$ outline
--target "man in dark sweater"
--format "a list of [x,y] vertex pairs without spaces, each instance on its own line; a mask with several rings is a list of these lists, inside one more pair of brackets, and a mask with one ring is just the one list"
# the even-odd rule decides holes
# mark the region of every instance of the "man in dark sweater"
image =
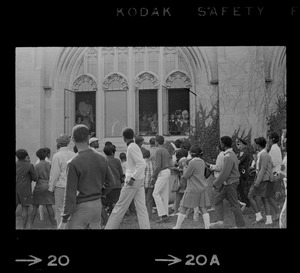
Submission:
[[232,139],[228,136],[223,136],[220,140],[220,145],[224,153],[224,162],[223,167],[219,175],[213,182],[213,187],[217,190],[217,194],[215,198],[216,222],[212,223],[211,226],[223,225],[224,219],[224,212],[223,201],[226,197],[232,207],[235,218],[236,227],[241,227],[245,226],[245,224],[239,202],[237,196],[237,188],[239,181],[240,175],[238,167],[238,160],[236,155],[232,149]]
[[62,215],[62,221],[58,228],[61,229],[84,229],[88,228],[95,229],[100,229],[101,215],[102,206],[101,199],[102,190],[104,183],[107,183],[109,187],[114,187],[114,178],[108,166],[107,160],[99,153],[88,146],[89,131],[87,126],[80,124],[73,127],[72,134],[72,140],[74,141],[78,151],[77,155],[68,162],[67,169],[67,174],[66,191],[64,201],[64,209]]

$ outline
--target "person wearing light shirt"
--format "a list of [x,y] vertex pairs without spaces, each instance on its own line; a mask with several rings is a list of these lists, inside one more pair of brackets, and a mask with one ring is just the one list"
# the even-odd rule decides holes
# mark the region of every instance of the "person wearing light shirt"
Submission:
[[222,151],[220,146],[218,144],[217,148],[219,152],[219,153],[216,160],[216,164],[211,164],[207,163],[207,165],[210,169],[210,170],[214,171],[214,177],[217,178],[218,178],[219,175],[223,167],[224,161],[224,151]]
[[61,215],[63,211],[63,206],[66,184],[67,177],[66,170],[68,161],[73,158],[76,154],[67,147],[70,142],[70,137],[67,135],[60,135],[57,139],[58,151],[53,155],[50,173],[49,187],[49,191],[54,192],[55,202],[55,216],[58,226],[61,221]]
[[275,132],[274,132],[269,135],[269,143],[271,146],[269,153],[272,162],[273,168],[272,170],[275,177],[274,188],[275,196],[276,194],[276,192],[280,192],[283,179],[282,179],[281,175],[282,155],[281,151],[278,145],[280,138],[279,134]]
[[121,222],[132,200],[134,200],[135,205],[137,213],[138,221],[140,229],[150,229],[150,225],[148,212],[146,206],[145,195],[144,182],[146,163],[144,159],[140,148],[133,140],[134,135],[134,131],[130,128],[125,128],[122,133],[124,142],[128,145],[126,157],[127,159],[126,163],[125,182],[123,187],[122,187],[119,199],[114,208],[111,214],[105,227],[105,229],[118,229]]

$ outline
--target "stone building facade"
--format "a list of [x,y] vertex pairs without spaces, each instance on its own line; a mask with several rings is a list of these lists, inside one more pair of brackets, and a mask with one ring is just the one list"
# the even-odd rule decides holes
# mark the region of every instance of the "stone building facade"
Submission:
[[[100,139],[100,151],[107,140],[111,141],[116,145],[119,152],[125,151],[126,147],[121,136],[122,129],[126,126],[134,128],[136,134],[143,134],[146,141],[155,134],[162,134],[167,139],[174,140],[181,137],[188,137],[196,127],[204,134],[209,131],[210,126],[214,124],[213,136],[209,133],[206,137],[232,136],[234,132],[251,134],[252,139],[259,136],[265,136],[268,129],[267,117],[276,111],[278,97],[286,99],[286,48],[282,46],[237,46],[233,47],[56,47],[16,48],[16,149],[23,148],[28,150],[31,157],[35,159],[35,151],[41,147],[49,147],[54,152],[56,148],[56,137],[62,133],[71,134],[72,127],[77,123],[87,122],[92,135]],[[189,131],[178,133],[171,132],[169,120],[171,115],[178,109],[189,113]],[[147,129],[143,128],[143,117],[149,121]]]

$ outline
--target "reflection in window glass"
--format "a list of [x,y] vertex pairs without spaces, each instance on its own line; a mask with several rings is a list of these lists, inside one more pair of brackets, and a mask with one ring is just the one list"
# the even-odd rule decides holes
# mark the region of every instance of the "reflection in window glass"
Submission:
[[123,91],[106,91],[105,94],[105,136],[108,137],[118,137],[122,136],[122,130],[126,127],[127,121],[127,92],[122,90]]
[[157,90],[155,89],[141,89],[143,90],[139,90],[139,134],[142,135],[156,135],[158,132],[158,125],[157,104]]

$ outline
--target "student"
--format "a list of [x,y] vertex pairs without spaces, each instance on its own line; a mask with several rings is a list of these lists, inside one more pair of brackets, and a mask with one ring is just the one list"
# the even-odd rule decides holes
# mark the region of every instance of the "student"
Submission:
[[193,209],[197,207],[201,211],[205,227],[205,229],[210,229],[210,216],[206,209],[210,206],[210,202],[207,190],[208,183],[207,182],[204,175],[205,169],[205,165],[204,161],[200,158],[202,153],[201,147],[197,145],[193,145],[190,149],[190,153],[192,158],[188,165],[186,170],[181,179],[187,179],[187,186],[184,193],[178,216],[176,226],[172,229],[180,229],[181,226],[186,216],[187,208]]
[[[50,161],[51,152],[50,148],[46,147],[43,149],[45,149],[46,155],[45,161],[49,163],[51,167],[51,159]],[[40,220],[43,221],[44,219],[44,210],[43,205],[41,205],[39,206],[39,210]],[[40,159],[38,158],[35,164],[36,166],[40,161]]]
[[123,171],[122,166],[120,160],[114,157],[115,155],[113,146],[104,146],[103,151],[106,156],[109,168],[110,168],[113,175],[114,176],[115,184],[111,191],[107,194],[106,199],[108,207],[108,213],[110,214],[115,204],[118,200],[120,195],[121,187],[122,189],[123,177]]
[[122,153],[119,154],[119,158],[121,162],[123,173],[125,179],[126,165],[126,154],[122,152]]
[[91,137],[90,139],[89,137],[89,146],[97,151],[97,150],[99,147],[99,139],[95,137]]
[[31,215],[31,228],[32,226],[38,209],[40,205],[45,205],[47,210],[52,227],[55,226],[54,211],[52,206],[54,203],[54,197],[53,193],[49,191],[49,185],[50,169],[51,167],[49,163],[45,160],[46,156],[46,151],[44,148],[40,148],[36,153],[36,155],[39,159],[39,163],[35,165],[35,169],[37,176],[36,184],[33,191],[33,209]]
[[167,150],[167,149],[163,147],[164,141],[164,137],[159,134],[156,138],[156,145],[159,149],[156,152],[155,170],[152,177],[151,182],[154,186],[153,197],[154,198],[158,214],[158,216],[161,218],[155,222],[161,223],[169,220],[168,214],[169,192],[169,188],[170,170],[169,168],[170,164],[171,156]]
[[154,168],[154,163],[150,158],[150,152],[151,151],[148,150],[144,151],[143,158],[144,158],[146,162],[145,175],[144,181],[145,193],[146,205],[148,213],[150,220],[152,217],[152,213],[154,202],[153,196],[152,196],[154,188],[152,184],[151,183],[151,178],[153,174]]
[[145,198],[144,181],[146,162],[143,158],[142,153],[138,145],[133,141],[134,135],[134,131],[130,128],[124,128],[122,133],[124,142],[127,144],[127,165],[125,183],[121,190],[120,197],[111,214],[105,227],[105,229],[116,229],[118,228],[132,200],[134,200],[135,205],[137,212],[137,216],[139,224],[140,229],[150,229],[149,218],[145,202]]
[[28,220],[29,210],[29,206],[33,204],[32,185],[32,181],[36,181],[37,179],[36,173],[33,164],[30,163],[30,157],[25,149],[18,149],[16,152],[17,159],[16,166],[16,209],[19,203],[22,207],[22,224],[23,229],[26,229]]
[[107,160],[98,152],[88,146],[89,130],[87,126],[81,124],[73,127],[72,132],[72,138],[78,149],[78,155],[70,160],[67,165],[67,173],[66,190],[64,200],[64,209],[62,215],[62,220],[58,228],[61,229],[101,229],[101,217],[102,205],[101,200],[102,190],[104,183],[108,183],[109,187],[113,187],[115,182],[112,174],[109,168]]
[[223,225],[224,221],[224,215],[223,202],[225,198],[228,200],[233,210],[235,218],[236,227],[244,227],[245,224],[240,206],[237,195],[237,188],[239,181],[240,174],[238,168],[238,160],[236,155],[232,149],[232,139],[228,136],[223,136],[220,140],[220,144],[221,148],[224,152],[224,164],[219,176],[213,181],[213,186],[217,192],[215,198],[215,202],[216,222],[211,223],[211,227]]
[[256,196],[260,196],[263,202],[265,208],[266,218],[265,225],[271,225],[273,224],[271,212],[271,207],[275,210],[276,215],[274,220],[279,220],[279,215],[280,211],[276,204],[275,200],[273,199],[274,195],[274,176],[272,170],[273,169],[272,162],[270,155],[266,152],[266,141],[263,137],[259,137],[254,140],[255,144],[255,148],[258,150],[256,166],[257,174],[253,184],[249,191],[248,197],[250,201],[252,209],[254,210],[256,218],[255,222],[252,224],[255,224],[263,221],[263,218],[260,212],[258,204],[255,198]]
[[180,202],[183,196],[185,189],[186,188],[181,187],[179,182],[183,174],[184,164],[187,161],[188,151],[180,148],[181,149],[176,150],[175,156],[176,154],[176,159],[175,168],[177,169],[176,172],[178,177],[173,186],[173,191],[175,191],[175,200],[173,208],[173,213],[169,216],[173,216],[178,215],[179,211]]
[[62,134],[56,139],[58,151],[53,155],[51,168],[50,172],[49,191],[54,192],[55,204],[55,216],[58,226],[61,221],[61,215],[63,211],[63,203],[65,191],[67,176],[66,174],[67,162],[75,156],[77,155],[72,151],[67,148],[70,142],[70,138],[67,134]]

